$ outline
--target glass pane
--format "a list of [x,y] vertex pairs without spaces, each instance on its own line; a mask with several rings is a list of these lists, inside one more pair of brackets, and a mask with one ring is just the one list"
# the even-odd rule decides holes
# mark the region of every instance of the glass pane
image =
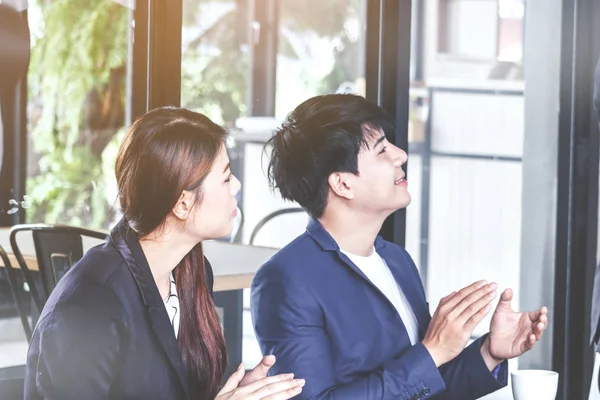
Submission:
[[[532,310],[547,304],[552,316],[553,296],[558,119],[560,51],[548,44],[560,42],[560,11],[562,0],[553,0],[551,5],[519,1],[439,0],[425,16],[424,43],[430,43],[423,51],[426,67],[424,85],[411,87],[411,118],[409,124],[409,178],[412,203],[407,209],[407,248],[422,273],[432,313],[442,297],[480,278],[497,282],[501,290],[513,288],[513,308]],[[552,325],[535,349],[511,363],[511,368],[551,368]],[[475,329],[474,336],[478,337],[489,331],[489,316]],[[482,21],[500,25],[483,35],[480,28]],[[511,398],[509,388],[493,398]]]
[[[438,52],[455,57],[482,59],[496,58],[505,61],[518,61],[522,60],[523,44],[523,27],[525,8],[525,0],[438,0],[438,6],[439,18],[437,22],[438,29],[437,46]],[[472,34],[477,31],[477,35]]]
[[133,14],[130,8],[111,0],[99,0],[92,2],[31,0],[29,4],[28,16],[31,33],[31,61],[28,78],[28,122],[29,142],[27,196],[20,205],[27,208],[27,221],[34,223],[59,223],[95,228],[107,228],[116,218],[114,206],[116,195],[113,170],[117,147],[126,125],[126,96],[128,61],[128,27]]
[[498,59],[504,61],[508,61],[521,62],[523,54],[523,33],[524,23],[525,5],[524,0],[500,0],[498,7],[499,21],[498,44]]
[[249,17],[248,13],[250,1],[244,0],[183,0],[182,53],[182,79],[181,102],[182,107],[203,113],[217,123],[232,127],[238,117],[246,116],[247,108],[246,104],[249,54],[248,37]]
[[[275,116],[247,119],[244,126],[238,125],[241,130],[235,137],[236,146],[240,154],[242,175],[242,202],[245,215],[242,242],[256,245],[274,247],[282,247],[304,231],[308,219],[306,213],[298,211],[298,205],[282,201],[278,193],[270,190],[265,174],[268,157],[263,157],[263,146],[273,130],[289,112],[306,99],[321,94],[343,92],[364,94],[364,71],[366,0],[310,0],[306,1],[282,0],[278,3],[279,10],[278,45],[276,61],[276,99]],[[296,208],[283,214],[273,214],[284,208]],[[265,218],[269,221],[262,225]]]
[[277,92],[276,115],[282,118],[304,100],[319,94],[346,92],[364,94],[364,56],[365,50],[364,37],[366,0],[307,0],[303,1],[289,0],[281,0],[280,7],[279,47],[277,61]]

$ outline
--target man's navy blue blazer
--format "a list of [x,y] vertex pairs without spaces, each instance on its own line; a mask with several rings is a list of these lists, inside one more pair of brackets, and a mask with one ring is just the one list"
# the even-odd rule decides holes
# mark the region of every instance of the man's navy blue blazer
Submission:
[[[189,399],[189,380],[170,320],[137,236],[124,219],[111,231],[111,237],[105,244],[91,249],[60,281],[51,294],[42,312],[31,341],[27,357],[25,388],[25,400],[90,399],[166,399]],[[212,294],[213,276],[211,265],[205,260],[206,284]]]
[[[304,233],[280,251],[259,270],[252,284],[251,308],[254,327],[263,354],[274,354],[278,360],[269,373],[276,374],[293,372],[297,378],[306,379],[306,384],[298,399],[416,400],[433,398],[438,399],[466,400],[478,398],[506,386],[508,371],[507,362],[502,363],[492,375],[479,352],[483,337],[470,345],[456,358],[438,369],[422,343],[411,345],[406,329],[395,307],[341,251],[338,245],[318,221],[313,219]],[[374,248],[386,262],[396,280],[406,295],[419,323],[419,338],[423,339],[431,319],[423,287],[417,270],[407,251],[378,237]]]

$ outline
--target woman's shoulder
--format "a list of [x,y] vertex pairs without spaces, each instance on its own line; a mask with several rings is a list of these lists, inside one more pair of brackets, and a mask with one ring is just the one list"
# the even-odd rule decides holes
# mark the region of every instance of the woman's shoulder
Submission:
[[61,369],[70,364],[70,369],[56,374],[53,378],[60,382],[57,387],[72,384],[66,377],[78,373],[83,377],[90,376],[98,378],[104,376],[95,368],[113,365],[127,338],[130,326],[127,312],[121,300],[110,286],[90,273],[83,273],[88,264],[84,263],[79,264],[80,271],[72,270],[61,279],[46,303],[34,331],[28,353],[27,364],[27,375],[36,376],[36,380],[41,378],[39,371],[44,371],[54,368]]
[[127,278],[125,261],[114,247],[104,244],[90,249],[69,271],[57,284],[47,301],[40,318],[51,312],[74,312],[78,311],[104,314],[100,311],[106,309],[113,313],[121,311],[120,286],[124,285]]
[[49,298],[44,307],[33,334],[32,343],[45,341],[46,347],[63,348],[62,351],[69,347],[76,352],[94,343],[94,347],[105,349],[112,348],[114,342],[119,348],[121,339],[128,330],[128,321],[127,312],[121,300],[109,286],[83,275],[64,276]]

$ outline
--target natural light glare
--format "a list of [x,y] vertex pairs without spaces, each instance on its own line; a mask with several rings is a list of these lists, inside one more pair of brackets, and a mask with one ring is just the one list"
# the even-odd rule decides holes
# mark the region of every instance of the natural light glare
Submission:
[[525,11],[525,5],[524,0],[500,0],[498,5],[499,9],[499,14],[500,18],[505,19],[523,19]]

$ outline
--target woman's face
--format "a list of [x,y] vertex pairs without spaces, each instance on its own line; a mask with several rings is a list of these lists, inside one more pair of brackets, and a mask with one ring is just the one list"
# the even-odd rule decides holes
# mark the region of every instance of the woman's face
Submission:
[[237,178],[231,173],[229,159],[226,151],[225,146],[221,146],[220,151],[202,185],[200,195],[194,211],[188,221],[188,227],[194,231],[200,238],[207,240],[225,237],[231,234],[236,213],[237,205],[237,201],[235,197],[241,188],[241,184]]

